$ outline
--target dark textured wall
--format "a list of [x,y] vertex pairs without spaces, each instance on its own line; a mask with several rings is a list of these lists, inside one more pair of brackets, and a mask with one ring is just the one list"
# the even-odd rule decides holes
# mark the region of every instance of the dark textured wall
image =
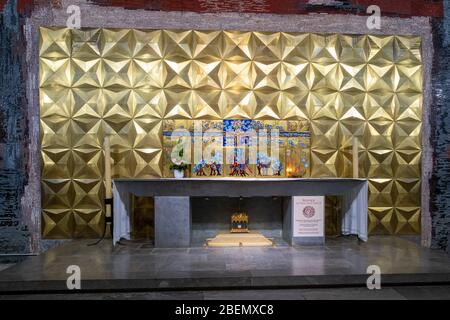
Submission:
[[432,225],[432,247],[437,248],[446,248],[450,253],[450,5],[446,4],[444,19],[434,19],[433,24],[434,59],[432,77],[433,102],[434,114],[432,121],[432,139],[434,146],[434,166],[433,175],[431,181],[432,194],[431,201]]
[[161,11],[180,11],[203,12],[235,12],[258,13],[292,14],[325,13],[366,14],[366,8],[371,5],[378,5],[384,15],[411,17],[410,16],[442,16],[442,0],[428,1],[430,0],[403,0],[399,1],[387,0],[342,0],[338,1],[328,0],[232,0],[88,0],[94,3],[105,6],[114,6],[132,9],[141,9]]
[[27,140],[27,106],[25,94],[25,79],[23,71],[25,44],[22,28],[21,19],[16,10],[16,1],[11,0],[6,3],[0,15],[0,253],[25,253],[31,250],[31,239],[26,217],[22,216],[21,200],[27,180],[27,170],[26,166],[28,154],[26,146]]

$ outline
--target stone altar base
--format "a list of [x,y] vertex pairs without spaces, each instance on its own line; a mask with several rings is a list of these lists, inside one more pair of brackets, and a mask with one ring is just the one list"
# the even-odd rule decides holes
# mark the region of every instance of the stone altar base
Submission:
[[258,232],[252,232],[246,233],[222,233],[211,239],[207,239],[206,246],[211,247],[269,247],[274,245],[273,241]]
[[[171,178],[146,179],[114,179],[113,183],[114,215],[114,223],[113,242],[114,246],[122,238],[131,240],[131,210],[130,195],[153,197],[155,212],[154,224],[155,232],[155,248],[189,248],[192,243],[192,208],[193,198],[205,198],[218,197],[239,198],[272,197],[283,198],[284,205],[280,205],[282,214],[281,235],[284,241],[290,245],[303,244],[301,237],[295,227],[295,217],[292,201],[296,196],[317,196],[330,195],[342,197],[342,212],[341,235],[357,235],[363,241],[367,241],[368,237],[367,207],[368,193],[368,183],[366,179],[328,178],[192,178],[175,179]],[[324,244],[323,236],[319,243]]]

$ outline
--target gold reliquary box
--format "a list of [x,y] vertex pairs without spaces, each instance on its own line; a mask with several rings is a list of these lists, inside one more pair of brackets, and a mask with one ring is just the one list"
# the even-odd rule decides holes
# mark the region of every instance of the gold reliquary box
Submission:
[[249,232],[248,227],[248,215],[245,213],[234,213],[231,217],[231,233],[247,233]]

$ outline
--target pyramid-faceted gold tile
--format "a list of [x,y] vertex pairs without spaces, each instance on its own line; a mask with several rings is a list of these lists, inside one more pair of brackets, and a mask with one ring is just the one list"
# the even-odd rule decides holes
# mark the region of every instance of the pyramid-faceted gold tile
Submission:
[[369,229],[371,233],[396,234],[420,232],[420,182],[422,98],[422,77],[421,38],[414,36],[355,35],[236,31],[100,29],[71,30],[63,28],[40,28],[40,93],[43,236],[50,238],[100,235],[104,219],[101,201],[104,194],[104,162],[102,145],[105,135],[110,135],[114,177],[162,177],[162,126],[165,119],[202,119],[217,120],[228,118],[275,120],[307,120],[311,134],[311,177],[351,176],[351,136],[356,135],[360,143],[359,160],[361,177],[369,178]]

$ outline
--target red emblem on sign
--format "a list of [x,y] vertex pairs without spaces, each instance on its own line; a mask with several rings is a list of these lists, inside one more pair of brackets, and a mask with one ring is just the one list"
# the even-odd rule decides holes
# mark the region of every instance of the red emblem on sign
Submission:
[[314,216],[315,214],[315,209],[311,206],[305,206],[303,210],[303,214],[306,218],[310,218]]

